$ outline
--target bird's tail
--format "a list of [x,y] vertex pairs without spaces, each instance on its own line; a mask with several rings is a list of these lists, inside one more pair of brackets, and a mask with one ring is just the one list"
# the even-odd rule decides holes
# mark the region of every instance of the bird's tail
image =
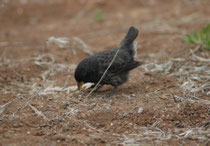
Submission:
[[144,63],[139,61],[135,61],[133,62],[128,66],[124,69],[127,71],[131,70],[137,67],[142,65]]
[[116,71],[116,75],[118,73],[126,72],[134,69],[137,67],[142,65],[143,64],[145,63],[143,62],[138,61],[134,61],[128,64],[122,68],[121,68]]
[[132,26],[131,26],[128,31],[128,32],[125,37],[123,41],[120,43],[120,47],[123,48],[130,48],[130,46],[132,46],[134,41],[138,35],[138,29]]

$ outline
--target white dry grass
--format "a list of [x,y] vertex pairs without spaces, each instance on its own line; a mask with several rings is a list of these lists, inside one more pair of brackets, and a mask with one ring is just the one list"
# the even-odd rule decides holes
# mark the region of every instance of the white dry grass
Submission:
[[74,55],[75,54],[77,53],[77,49],[81,49],[81,50],[89,55],[92,55],[93,54],[88,46],[84,41],[77,37],[68,38],[66,37],[50,37],[46,42],[45,46],[47,50],[47,48],[51,45],[55,45],[59,47],[57,48],[65,48],[63,49],[67,48],[72,50],[70,51],[72,51]]
[[188,95],[190,92],[190,95],[194,95],[195,96],[200,93],[204,96],[209,96],[210,94],[210,59],[198,56],[191,49],[191,56],[188,58],[176,58],[172,59],[169,61],[164,63],[160,63],[148,62],[141,66],[148,72],[160,72],[170,76],[174,76],[178,79],[177,86],[178,86],[183,89],[185,95]]

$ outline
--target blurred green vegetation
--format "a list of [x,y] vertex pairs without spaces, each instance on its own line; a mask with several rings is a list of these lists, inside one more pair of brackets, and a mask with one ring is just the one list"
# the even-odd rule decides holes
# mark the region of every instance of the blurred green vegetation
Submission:
[[104,19],[104,14],[102,10],[101,9],[97,9],[95,10],[94,21],[98,23],[103,21]]
[[188,43],[192,44],[196,44],[201,45],[202,48],[205,49],[210,50],[210,23],[207,24],[200,29],[200,32],[195,32],[197,31],[193,30],[188,34],[186,34],[186,38],[184,40]]

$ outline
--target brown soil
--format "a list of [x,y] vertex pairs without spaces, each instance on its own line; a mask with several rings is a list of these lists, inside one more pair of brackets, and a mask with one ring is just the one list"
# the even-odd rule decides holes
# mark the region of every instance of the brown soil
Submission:
[[[109,92],[110,86],[103,88],[101,92],[92,94],[89,98],[85,98],[90,91],[59,91],[47,94],[42,91],[48,87],[64,87],[65,81],[69,78],[66,86],[75,86],[74,73],[74,68],[87,54],[81,50],[81,46],[76,46],[76,55],[72,53],[71,49],[63,49],[52,45],[44,49],[45,42],[50,36],[61,37],[77,37],[84,41],[94,53],[117,46],[131,25],[138,27],[140,31],[138,38],[138,53],[137,60],[143,61],[148,60],[156,62],[166,62],[172,58],[189,56],[189,48],[196,47],[183,42],[184,34],[193,29],[198,29],[210,20],[209,0],[163,0],[115,0],[111,1],[101,0],[86,1],[82,0],[15,0],[0,0],[0,101],[0,105],[10,102],[6,107],[0,107],[0,141],[0,145],[104,145],[109,144],[126,145],[131,144],[154,145],[208,145],[209,133],[197,135],[192,138],[183,133],[190,129],[202,128],[209,129],[209,106],[199,102],[188,100],[184,101],[174,100],[173,95],[184,97],[182,89],[174,85],[178,78],[163,74],[146,72],[143,68],[136,69],[131,72],[129,81],[118,88],[116,92],[117,96],[103,99],[97,97],[104,95]],[[56,59],[51,66],[39,66],[34,63],[37,57],[46,53],[51,55]],[[103,17],[100,22],[94,18],[99,8],[102,12]],[[45,81],[42,76],[51,69]],[[59,70],[59,65],[63,65],[64,69]],[[67,69],[72,66],[70,70]]]

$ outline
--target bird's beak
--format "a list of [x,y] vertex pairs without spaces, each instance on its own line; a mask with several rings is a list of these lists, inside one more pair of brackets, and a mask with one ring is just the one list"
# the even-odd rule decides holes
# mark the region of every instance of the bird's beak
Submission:
[[85,82],[77,82],[78,90],[80,90],[84,83]]

